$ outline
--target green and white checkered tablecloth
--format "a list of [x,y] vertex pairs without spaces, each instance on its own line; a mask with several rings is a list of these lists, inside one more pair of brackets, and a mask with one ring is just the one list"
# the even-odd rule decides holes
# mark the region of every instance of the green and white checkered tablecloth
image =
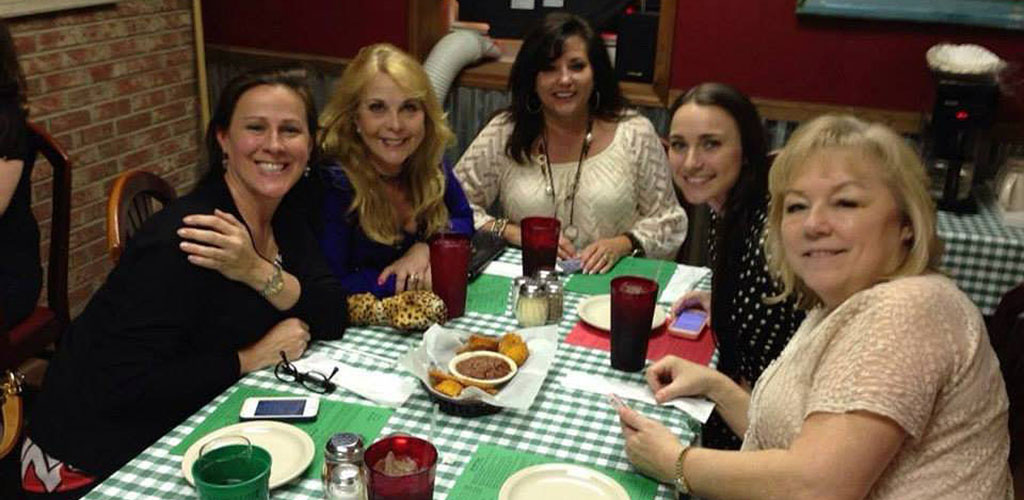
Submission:
[[[434,499],[445,499],[479,444],[486,443],[588,465],[635,472],[626,459],[617,417],[605,399],[599,395],[566,389],[557,381],[570,371],[582,371],[616,379],[642,383],[642,375],[615,371],[610,368],[607,352],[570,345],[563,342],[559,346],[553,365],[535,402],[525,411],[505,410],[495,415],[469,419],[449,415],[436,411],[423,388],[419,387],[405,404],[396,410],[380,434],[403,432],[428,438],[438,449],[442,458],[438,463]],[[195,492],[181,475],[181,457],[169,452],[237,389],[233,386],[156,442],[85,497],[93,499],[194,498]],[[395,359],[421,340],[422,334],[409,334],[382,327],[352,327],[340,341],[314,342],[308,350],[362,368],[385,371],[399,369],[373,358],[352,353],[358,351]],[[666,425],[684,441],[691,441],[699,430],[699,423],[677,409],[632,402],[634,408]],[[471,312],[445,325],[475,332],[498,334],[517,328],[514,318],[507,309],[501,317]],[[324,498],[320,479],[302,478],[272,491],[274,499]],[[301,387],[277,380],[270,369],[245,376],[239,383],[268,389],[303,394]],[[558,328],[563,340],[576,322],[576,305],[584,296],[566,292],[565,315]],[[366,405],[370,403],[342,388],[324,398]],[[499,260],[521,263],[521,255],[516,249],[504,253]],[[662,484],[655,498],[674,499],[672,490]],[[707,278],[697,286],[707,290],[711,281]],[[316,443],[316,453],[322,453],[324,443]]]
[[948,273],[984,314],[992,313],[1003,295],[1024,280],[1024,229],[1005,226],[991,197],[982,194],[977,214],[957,214],[939,210],[937,220],[937,232],[946,245],[942,262],[943,270]]

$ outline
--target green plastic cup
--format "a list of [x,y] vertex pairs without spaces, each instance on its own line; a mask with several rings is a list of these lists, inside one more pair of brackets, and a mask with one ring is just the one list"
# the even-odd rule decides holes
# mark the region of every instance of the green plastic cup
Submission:
[[[191,467],[199,500],[269,500],[269,479],[272,459],[269,453],[261,447],[252,445],[247,439],[241,438],[246,444],[232,444],[216,447],[206,452],[206,445],[200,451],[200,455]],[[211,446],[216,440],[206,444]]]

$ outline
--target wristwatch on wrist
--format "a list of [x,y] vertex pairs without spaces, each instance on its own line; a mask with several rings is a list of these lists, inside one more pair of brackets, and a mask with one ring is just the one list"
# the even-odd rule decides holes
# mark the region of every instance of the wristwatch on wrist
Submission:
[[635,257],[644,257],[645,253],[644,249],[641,243],[637,237],[631,232],[627,232],[622,235],[629,239],[631,246],[631,255]]
[[279,293],[283,290],[284,284],[282,269],[281,264],[276,261],[271,262],[274,268],[270,277],[269,277],[260,291],[260,295],[265,298],[269,298]]
[[686,453],[691,449],[690,445],[684,445],[684,447],[679,454],[675,464],[675,478],[673,479],[673,483],[677,492],[681,494],[691,494],[691,489],[685,477],[683,469],[683,465]]

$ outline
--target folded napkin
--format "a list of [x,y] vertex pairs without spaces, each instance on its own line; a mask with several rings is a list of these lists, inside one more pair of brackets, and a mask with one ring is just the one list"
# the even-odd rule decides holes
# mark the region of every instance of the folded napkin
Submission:
[[398,408],[411,396],[415,389],[415,382],[411,377],[362,369],[341,363],[320,354],[315,354],[308,357],[292,362],[300,372],[316,371],[328,376],[336,367],[338,371],[331,380],[340,387],[344,388],[380,405]]
[[710,269],[703,267],[697,267],[680,264],[676,266],[674,273],[668,283],[662,287],[658,302],[660,303],[671,304],[678,298],[687,292],[695,289],[698,283],[711,273]]
[[[654,405],[658,405],[649,386],[627,382],[607,379],[598,375],[580,372],[572,371],[560,379],[563,386],[570,389],[596,393],[604,395],[613,393],[622,398],[645,402]],[[714,403],[702,398],[683,397],[674,399],[663,404],[676,407],[702,423],[707,421],[714,408]]]
[[[667,333],[666,327],[663,326],[651,332],[651,337],[648,344],[647,359],[654,361],[658,360],[666,355],[671,354],[704,365],[709,365],[715,349],[714,336],[708,327],[696,340],[687,339],[674,336]],[[610,333],[606,331],[591,326],[580,320],[567,336],[565,342],[578,346],[610,351]]]

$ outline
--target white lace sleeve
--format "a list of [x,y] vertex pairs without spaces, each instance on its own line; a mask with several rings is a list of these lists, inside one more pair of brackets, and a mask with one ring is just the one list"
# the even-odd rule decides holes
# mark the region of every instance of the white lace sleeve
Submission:
[[630,153],[635,163],[637,208],[640,217],[631,230],[641,243],[648,257],[672,260],[686,236],[688,220],[674,193],[672,179],[665,150],[653,126],[647,118],[640,116],[628,120],[634,130],[630,142]]
[[491,120],[477,136],[466,150],[454,168],[454,172],[463,187],[467,199],[473,211],[475,228],[479,228],[495,218],[486,211],[494,202],[500,193],[501,172],[511,160],[505,156],[504,149],[511,131],[511,124],[501,115]]

